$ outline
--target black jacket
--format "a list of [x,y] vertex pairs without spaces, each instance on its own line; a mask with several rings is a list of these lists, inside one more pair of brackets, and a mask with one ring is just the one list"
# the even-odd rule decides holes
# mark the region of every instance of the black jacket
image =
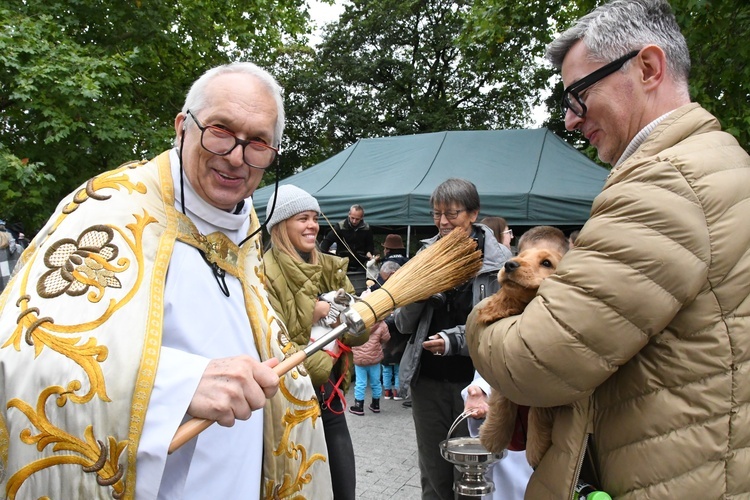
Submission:
[[373,235],[369,225],[364,221],[360,222],[356,227],[352,226],[347,218],[339,223],[335,224],[334,228],[324,238],[320,245],[320,250],[327,253],[334,242],[337,244],[336,251],[337,256],[349,258],[349,271],[364,271],[364,266],[368,260],[367,253],[374,254],[374,248]]

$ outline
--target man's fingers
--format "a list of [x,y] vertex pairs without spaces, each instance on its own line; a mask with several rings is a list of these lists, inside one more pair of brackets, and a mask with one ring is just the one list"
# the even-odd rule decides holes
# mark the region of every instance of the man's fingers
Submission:
[[267,399],[273,396],[278,388],[279,378],[272,368],[280,363],[276,357],[261,363],[247,356],[211,360],[199,384],[188,411],[193,416],[214,420],[223,426],[233,426],[236,419],[247,420],[251,415],[253,410],[263,407]]
[[262,364],[266,365],[272,368],[278,365],[280,361],[279,362],[279,358],[273,357],[264,361]]

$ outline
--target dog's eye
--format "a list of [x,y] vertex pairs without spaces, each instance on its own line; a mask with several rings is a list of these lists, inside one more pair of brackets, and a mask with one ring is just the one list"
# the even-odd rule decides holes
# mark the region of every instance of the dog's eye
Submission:
[[546,259],[541,262],[541,265],[545,267],[552,268],[553,266],[552,262],[550,260]]

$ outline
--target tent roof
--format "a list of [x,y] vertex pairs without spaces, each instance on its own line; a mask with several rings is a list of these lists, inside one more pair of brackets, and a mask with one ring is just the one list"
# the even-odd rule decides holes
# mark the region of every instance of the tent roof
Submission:
[[[547,129],[528,130],[453,131],[360,140],[342,152],[299,173],[282,180],[279,184],[293,184],[304,189],[317,198],[324,214],[333,222],[345,217],[351,205],[356,203],[365,207],[365,220],[372,225],[434,225],[430,215],[429,197],[437,185],[453,176],[472,181],[477,187],[481,202],[481,217],[492,215],[503,216],[510,224],[531,226],[540,224],[560,226],[581,225],[587,220],[593,199],[600,192],[609,171],[594,163]],[[265,219],[266,204],[275,186],[270,185],[256,191],[253,202],[261,220]]]

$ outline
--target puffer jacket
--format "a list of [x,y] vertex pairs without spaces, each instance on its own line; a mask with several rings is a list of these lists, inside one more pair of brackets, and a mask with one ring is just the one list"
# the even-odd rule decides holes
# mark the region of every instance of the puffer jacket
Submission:
[[[292,345],[290,352],[305,348],[309,342],[314,308],[319,294],[342,288],[353,295],[354,289],[346,275],[347,260],[328,254],[318,253],[319,264],[314,265],[295,260],[272,246],[263,257],[269,300],[276,313],[285,323]],[[327,381],[334,367],[334,359],[323,349],[306,358],[304,366],[308,372],[315,387],[319,387]],[[337,361],[339,375],[343,372],[344,378],[341,389],[345,393],[350,383],[353,366],[352,352],[345,352]],[[346,333],[341,340],[347,346],[362,345],[367,339],[367,332],[356,337]]]
[[466,335],[475,365],[488,382],[518,404],[546,407],[558,406],[553,424],[552,445],[529,482],[526,498],[571,498],[587,444],[600,487],[618,499],[743,498],[750,497],[750,241],[750,158],[731,135],[721,132],[718,120],[695,103],[676,109],[658,125],[631,157],[614,169],[593,205],[591,217],[553,275],[545,280],[524,313],[483,327],[474,321],[481,302],[469,316]]
[[[432,301],[421,301],[397,309],[394,315],[395,325],[400,332],[405,335],[411,335],[401,359],[399,374],[401,387],[408,387],[418,372],[423,343],[430,333],[429,328],[435,307]],[[474,224],[475,229],[484,232],[484,246],[482,267],[472,282],[472,303],[475,305],[498,290],[497,274],[506,260],[512,257],[511,251],[498,242],[489,228],[482,224]],[[451,344],[450,351],[452,355],[469,355],[464,333],[465,325],[461,324],[445,331]],[[421,241],[424,249],[438,240],[438,235]]]
[[383,345],[389,341],[391,337],[387,324],[382,320],[372,327],[368,340],[364,344],[352,348],[354,363],[360,366],[366,366],[378,364],[383,360],[384,356]]

